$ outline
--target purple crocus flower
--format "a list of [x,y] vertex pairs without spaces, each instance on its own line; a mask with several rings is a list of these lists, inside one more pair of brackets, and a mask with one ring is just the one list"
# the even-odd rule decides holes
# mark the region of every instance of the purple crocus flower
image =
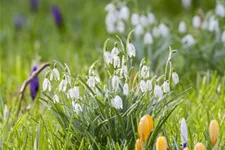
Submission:
[[[33,100],[34,100],[36,96],[39,89],[39,83],[38,76],[34,77],[34,79],[30,81],[30,91],[32,99]],[[32,68],[32,72],[30,74],[31,77],[32,73],[36,71],[37,70],[37,66],[35,66]]]
[[63,23],[63,21],[62,15],[58,7],[56,6],[58,5],[52,5],[52,9],[51,10],[53,18],[54,19],[56,24],[59,28],[60,25],[61,27]]
[[38,0],[30,0],[30,5],[31,11],[35,12],[36,10],[37,12],[38,6]]

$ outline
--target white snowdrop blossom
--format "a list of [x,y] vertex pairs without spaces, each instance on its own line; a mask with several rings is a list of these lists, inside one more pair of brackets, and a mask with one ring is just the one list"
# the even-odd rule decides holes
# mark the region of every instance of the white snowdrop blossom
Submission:
[[129,13],[130,15],[129,8],[126,6],[122,6],[119,13],[119,18],[124,20],[128,20],[129,18]]
[[119,68],[120,66],[120,58],[117,56],[116,55],[113,59],[113,64],[114,68],[118,68],[117,67]]
[[170,86],[168,82],[166,81],[164,81],[163,85],[163,89],[164,93],[166,93],[170,92]]
[[107,24],[106,27],[108,33],[115,33],[116,32],[116,28],[114,24]]
[[148,90],[151,91],[152,89],[152,82],[149,80],[147,80],[146,85],[147,83]]
[[201,26],[201,20],[200,16],[197,15],[193,17],[192,22],[193,27],[198,28]]
[[187,35],[183,37],[181,41],[184,46],[189,47],[193,45],[195,45],[195,43],[196,43],[194,38],[191,34],[187,34]]
[[149,68],[145,65],[144,65],[141,70],[140,76],[145,79],[146,78],[148,78],[150,74],[149,72]]
[[225,7],[221,4],[218,3],[216,7],[216,10],[215,11],[217,15],[221,17],[225,17]]
[[95,80],[94,76],[89,76],[88,81],[87,79],[87,83],[91,88],[95,87]]
[[53,70],[54,76],[55,74],[56,80],[58,80],[59,82],[60,78],[60,74],[57,68],[54,68]]
[[117,22],[117,28],[118,32],[123,33],[125,30],[125,25],[123,21],[121,20]]
[[112,79],[112,88],[115,90],[119,88],[119,86],[120,80],[118,76],[113,76]]
[[117,109],[123,109],[123,102],[120,96],[117,95],[114,99],[112,99],[111,103],[113,107],[115,107]]
[[118,56],[119,53],[119,49],[116,47],[114,47],[111,52],[111,56],[113,57]]
[[112,60],[113,60],[110,52],[106,51],[105,53],[104,51],[104,58],[107,65],[112,64]]
[[140,20],[141,25],[144,27],[148,26],[149,24],[148,18],[144,15],[141,15]]
[[43,91],[46,91],[48,88],[49,93],[51,90],[51,84],[48,78],[45,78],[43,82]]
[[67,87],[67,82],[64,78],[60,83],[59,86],[59,91],[61,91],[65,92]]
[[152,32],[153,36],[157,38],[158,37],[160,36],[160,32],[158,27],[154,26],[156,27],[153,27]]
[[158,28],[161,36],[166,37],[169,35],[169,29],[165,24],[161,23]]
[[146,44],[152,44],[153,42],[153,38],[151,34],[152,33],[147,32],[144,36],[144,44],[148,45]]
[[116,6],[112,3],[110,3],[105,6],[105,11],[112,12],[116,10]]
[[140,19],[139,14],[135,13],[133,13],[131,17],[131,21],[132,25],[137,26],[135,25],[139,24],[139,19],[140,21],[139,17]]
[[162,98],[163,96],[163,92],[160,86],[159,85],[155,85],[154,90],[154,96],[157,98]]
[[187,147],[188,135],[188,130],[186,122],[184,118],[181,120],[181,136],[182,146],[183,148]]
[[147,83],[143,80],[141,80],[140,83],[140,88],[143,93],[146,92],[147,92],[148,88]]
[[131,43],[130,42],[127,46],[127,52],[129,57],[131,58],[132,56],[135,57],[136,55],[136,50],[133,44]]
[[224,44],[225,42],[225,30],[224,30],[221,37],[221,40]]
[[155,20],[155,15],[154,14],[150,12],[151,13],[148,13],[147,17],[148,15],[148,20],[149,24],[154,24],[156,19]]
[[144,30],[141,24],[140,24],[136,25],[136,27],[134,29],[134,34],[137,36],[139,36],[143,34],[144,32]]
[[74,99],[75,98],[79,98],[79,88],[76,86],[75,86],[69,90],[68,91],[68,98]]
[[59,103],[59,98],[57,94],[54,94],[53,99],[54,104],[55,103]]
[[83,110],[80,104],[76,103],[73,101],[72,102],[73,111],[77,114],[78,114],[83,111]]
[[120,76],[124,76],[126,79],[128,75],[128,69],[126,65],[122,65],[120,73]]
[[186,25],[184,21],[181,21],[179,24],[178,29],[179,33],[186,33],[187,29]]
[[179,82],[179,77],[177,73],[175,72],[173,72],[172,75],[172,79],[174,83],[174,84],[178,84]]
[[215,31],[219,31],[219,23],[217,19],[213,16],[212,15],[209,19],[208,24],[208,30],[211,32]]
[[191,6],[192,0],[181,0],[182,2],[182,6],[185,8],[189,8]]
[[127,96],[129,93],[129,87],[128,83],[125,83],[123,87],[123,94]]

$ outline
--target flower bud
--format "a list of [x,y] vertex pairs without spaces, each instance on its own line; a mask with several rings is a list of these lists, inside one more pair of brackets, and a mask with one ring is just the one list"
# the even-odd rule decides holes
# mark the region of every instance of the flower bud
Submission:
[[205,145],[201,143],[197,143],[194,148],[194,150],[206,150]]
[[216,120],[212,120],[209,127],[209,134],[210,136],[211,142],[214,146],[216,144],[219,133],[219,126],[217,121]]
[[157,138],[156,149],[157,150],[167,150],[168,145],[167,147],[167,141],[165,137],[163,136],[161,136]]
[[135,150],[142,150],[143,148],[143,142],[139,139],[137,139],[136,142],[135,146]]
[[142,117],[139,123],[138,128],[138,132],[140,139],[144,142],[147,140],[149,135],[153,128],[153,120],[151,116],[150,115],[146,115]]

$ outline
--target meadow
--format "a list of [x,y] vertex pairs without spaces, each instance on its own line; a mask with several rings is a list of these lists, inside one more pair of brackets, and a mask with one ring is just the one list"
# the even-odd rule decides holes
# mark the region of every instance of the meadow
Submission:
[[[225,150],[225,19],[225,0],[155,0],[151,1],[143,0],[106,1],[98,0],[68,0],[64,1],[56,0],[43,1],[39,0],[0,0],[0,53],[1,57],[0,90],[0,149],[77,149],[81,150],[92,149],[112,150],[116,149],[155,150],[189,150]],[[26,89],[22,90],[23,84],[29,78]]]

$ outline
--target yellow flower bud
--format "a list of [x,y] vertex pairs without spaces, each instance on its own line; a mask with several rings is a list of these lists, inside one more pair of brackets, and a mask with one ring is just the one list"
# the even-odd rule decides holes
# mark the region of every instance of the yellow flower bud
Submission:
[[187,147],[182,150],[189,150],[189,148]]
[[139,123],[138,128],[138,132],[140,139],[144,142],[147,140],[149,135],[153,128],[153,121],[151,116],[150,115],[146,115],[142,117]]
[[219,133],[219,126],[217,121],[216,120],[212,120],[209,127],[209,134],[210,136],[211,142],[214,146],[216,144]]
[[136,142],[135,146],[135,150],[142,150],[143,146],[143,142],[139,139],[137,139]]
[[194,150],[206,150],[206,149],[205,145],[201,143],[197,143],[195,146]]
[[168,145],[167,147],[167,141],[165,137],[163,136],[161,136],[157,138],[156,149],[157,150],[167,150]]

